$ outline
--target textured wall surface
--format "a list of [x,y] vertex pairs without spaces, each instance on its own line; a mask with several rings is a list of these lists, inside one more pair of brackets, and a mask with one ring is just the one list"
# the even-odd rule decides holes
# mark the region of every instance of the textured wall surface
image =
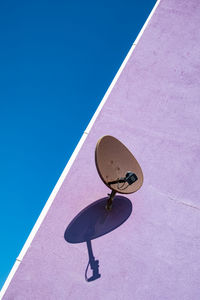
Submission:
[[[31,245],[19,266],[5,294],[4,299],[18,299],[22,300],[33,299],[107,299],[112,300],[120,299],[155,300],[159,299],[180,300],[200,300],[200,183],[200,49],[200,2],[196,0],[189,1],[177,0],[162,0],[114,87],[72,166]],[[99,271],[102,277],[92,282],[85,282],[84,273],[89,258],[86,243],[70,244],[65,241],[64,232],[70,221],[85,207],[95,201],[106,196],[108,189],[98,176],[94,161],[94,149],[97,141],[102,135],[112,135],[119,139],[132,151],[142,167],[144,175],[144,186],[137,192],[128,196],[133,205],[133,212],[126,222],[115,230],[92,241],[92,246],[95,258],[99,259]]]

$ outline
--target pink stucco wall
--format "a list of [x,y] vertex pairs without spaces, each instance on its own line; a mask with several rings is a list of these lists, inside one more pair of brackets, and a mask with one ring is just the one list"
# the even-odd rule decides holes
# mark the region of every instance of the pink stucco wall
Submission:
[[[199,263],[200,251],[200,123],[200,2],[196,0],[162,0],[107,100],[51,206],[47,215],[12,280],[4,296],[5,300],[18,299],[22,300],[35,299],[97,299],[176,300],[200,300],[200,267]],[[144,186],[137,192],[128,196],[133,206],[132,213],[125,223],[111,232],[92,241],[93,254],[99,261],[100,278],[89,283],[85,281],[84,274],[88,259],[87,243],[73,244],[67,243],[64,238],[65,229],[73,218],[85,207],[93,202],[106,196],[108,190],[98,176],[94,161],[94,149],[97,141],[102,135],[112,135],[121,140],[133,153],[141,165],[144,175]]]

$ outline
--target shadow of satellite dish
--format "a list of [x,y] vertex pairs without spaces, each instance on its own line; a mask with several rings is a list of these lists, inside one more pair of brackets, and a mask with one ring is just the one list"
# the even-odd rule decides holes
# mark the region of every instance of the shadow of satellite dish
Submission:
[[[96,201],[85,208],[72,220],[66,229],[64,235],[65,240],[70,243],[79,243],[86,242],[87,246],[88,253],[89,259],[88,264],[85,271],[85,280],[88,282],[94,281],[102,276],[99,272],[99,260],[96,260],[93,253],[91,241],[112,231],[124,223],[128,218],[131,214],[132,210],[132,205],[131,201],[127,198],[122,196],[116,196],[114,202],[112,206],[112,211],[106,210],[107,197]],[[88,277],[88,270],[90,264],[92,272],[92,276]]]
[[132,205],[131,201],[127,198],[122,196],[116,196],[112,206],[112,210],[111,212],[105,209],[107,201],[107,197],[96,201],[85,208],[71,221],[66,230],[64,236],[65,240],[70,243],[80,243],[90,241],[106,234],[112,231],[118,227],[126,221],[130,215],[132,211]]

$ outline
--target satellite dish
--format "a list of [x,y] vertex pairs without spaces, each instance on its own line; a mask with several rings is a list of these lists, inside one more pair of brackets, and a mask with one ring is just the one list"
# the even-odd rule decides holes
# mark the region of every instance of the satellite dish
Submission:
[[117,139],[111,136],[103,136],[97,143],[95,153],[95,161],[98,173],[103,182],[109,187],[112,191],[108,198],[106,206],[107,210],[111,210],[114,197],[117,192],[123,194],[128,194],[136,192],[143,184],[143,174],[140,165],[130,151]]
[[[126,221],[132,212],[132,204],[129,199],[121,196],[116,196],[114,203],[113,202],[116,193],[129,194],[137,191],[142,186],[143,180],[143,174],[140,166],[137,161],[128,149],[117,139],[111,136],[103,136],[97,143],[95,153],[95,160],[97,169],[100,176],[104,183],[111,189],[111,193],[108,198],[99,199],[85,208],[71,221],[66,230],[64,236],[65,240],[70,243],[79,243],[86,242],[88,250],[89,260],[85,273],[85,279],[89,282],[102,277],[99,273],[99,261],[95,259],[92,249],[91,241],[112,231],[118,227]],[[87,275],[89,264],[93,273],[89,279]]]

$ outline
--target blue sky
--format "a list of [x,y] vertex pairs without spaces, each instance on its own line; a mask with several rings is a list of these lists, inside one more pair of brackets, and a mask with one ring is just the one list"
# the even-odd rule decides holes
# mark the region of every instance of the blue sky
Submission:
[[87,125],[148,16],[155,4],[156,0],[90,1],[64,1],[56,0],[14,1],[0,1],[0,172],[1,197],[0,202],[0,234],[1,238],[0,273],[0,289],[9,273],[11,268],[59,177]]

